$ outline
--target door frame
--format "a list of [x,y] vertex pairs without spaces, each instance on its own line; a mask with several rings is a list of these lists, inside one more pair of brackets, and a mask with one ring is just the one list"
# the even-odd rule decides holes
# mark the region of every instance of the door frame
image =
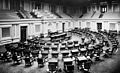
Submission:
[[[22,27],[25,27],[26,31],[26,40],[28,35],[27,32],[28,27],[26,26],[20,26],[20,30],[21,30]],[[22,38],[21,33],[23,32],[20,31],[20,42]]]
[[26,30],[26,38],[27,40],[28,36],[29,24],[20,24],[20,42],[21,40],[21,27],[27,26],[25,27],[27,27]]
[[103,26],[102,28],[103,24],[102,22],[97,22],[97,29],[98,31],[103,29]]
[[65,23],[62,23],[62,32],[65,32]]

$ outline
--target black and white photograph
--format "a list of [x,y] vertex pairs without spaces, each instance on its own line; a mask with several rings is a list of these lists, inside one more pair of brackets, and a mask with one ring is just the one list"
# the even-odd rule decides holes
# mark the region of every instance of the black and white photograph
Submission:
[[0,0],[0,73],[120,73],[120,17],[120,0]]

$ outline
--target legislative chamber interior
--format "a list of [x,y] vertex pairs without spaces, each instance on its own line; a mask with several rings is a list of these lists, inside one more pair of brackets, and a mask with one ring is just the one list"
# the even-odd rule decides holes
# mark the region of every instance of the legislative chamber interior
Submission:
[[120,0],[0,0],[0,73],[120,73],[120,68],[119,70],[120,64],[120,20]]

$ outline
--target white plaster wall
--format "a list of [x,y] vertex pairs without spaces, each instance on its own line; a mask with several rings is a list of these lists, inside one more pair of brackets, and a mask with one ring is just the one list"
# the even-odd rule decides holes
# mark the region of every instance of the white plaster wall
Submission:
[[35,31],[34,23],[30,23],[32,24],[29,24],[28,29],[28,34],[29,36],[34,35],[34,29]]
[[119,30],[119,23],[116,23],[116,29],[118,33]]
[[91,21],[91,31],[97,31],[97,25],[95,21]]
[[48,27],[47,29],[48,23],[49,22],[45,22],[43,23],[42,24],[42,33],[46,34],[48,31]]
[[75,20],[74,23],[74,27],[80,28],[79,27],[79,21]]
[[56,26],[55,22],[52,22],[51,29],[52,32],[55,32],[56,30]]
[[109,29],[107,30],[110,30],[111,26],[110,27],[110,23],[114,23],[115,25],[115,29],[113,30],[117,30],[117,23],[115,22],[109,22],[108,26],[109,24]]
[[86,23],[87,22],[83,21],[81,23],[81,28],[85,28],[86,27]]
[[107,30],[106,26],[107,28],[108,26],[108,22],[106,21],[104,21],[102,25],[102,31]]
[[35,31],[36,29],[36,28],[34,30],[35,35],[38,36],[39,36],[41,31],[41,27],[40,23],[36,23],[35,22],[34,27],[37,27],[36,26],[36,25],[40,25],[40,29],[39,27],[40,31],[38,32]]
[[69,22],[65,21],[65,31],[68,31],[68,23]]
[[[16,33],[15,31],[16,29],[16,25],[13,24],[12,27],[11,32],[12,30],[11,35],[11,37],[14,38]],[[19,32],[18,31],[18,33],[19,33]]]
[[118,23],[118,28],[117,28],[119,32],[120,30],[120,23]]
[[62,23],[58,21],[58,30],[61,31],[62,31]]
[[20,37],[20,27],[18,23],[16,26],[16,36],[17,38]]

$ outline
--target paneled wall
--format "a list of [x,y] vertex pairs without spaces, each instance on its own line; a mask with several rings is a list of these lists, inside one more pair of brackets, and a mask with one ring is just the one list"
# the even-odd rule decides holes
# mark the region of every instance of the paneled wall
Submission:
[[[36,20],[32,20],[32,23],[31,20],[26,20],[28,21],[24,20],[25,21],[19,20],[17,23],[16,20],[13,20],[13,21],[9,23],[9,22],[7,23],[6,21],[2,21],[2,23],[0,23],[0,45],[6,44],[7,43],[11,43],[20,41],[21,37],[21,26],[27,26],[27,37],[25,38],[30,38],[28,37],[35,35],[33,36],[38,36],[42,33],[46,35],[44,36],[47,36],[49,30],[50,31],[54,32],[57,31],[62,32],[63,26],[63,22],[64,24],[65,31],[67,31],[73,29],[77,27],[78,28],[90,28],[91,31],[98,31],[98,25],[96,24],[101,23],[102,25],[102,29],[101,29],[102,31],[107,30],[107,31],[112,30],[117,30],[119,33],[120,29],[120,22],[119,24],[120,20],[118,19],[105,19],[107,20],[98,19],[100,20],[96,19],[61,19],[43,20],[45,21],[38,20],[34,19]],[[7,31],[9,32],[4,32]]]

